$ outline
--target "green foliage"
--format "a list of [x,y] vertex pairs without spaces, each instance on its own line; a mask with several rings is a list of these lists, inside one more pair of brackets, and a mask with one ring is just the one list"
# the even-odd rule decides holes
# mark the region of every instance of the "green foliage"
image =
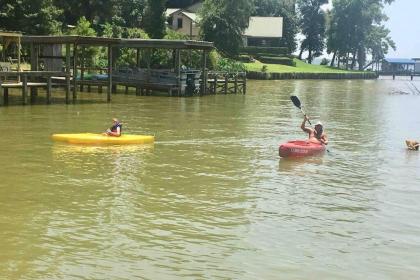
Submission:
[[263,63],[272,64],[280,64],[284,65],[295,66],[296,65],[293,60],[293,59],[286,57],[275,57],[259,56],[258,59],[260,61]]
[[266,73],[268,69],[267,65],[263,65],[261,69],[261,72]]
[[[81,17],[78,21],[76,26],[74,27],[76,28],[71,29],[69,33],[70,35],[91,36],[96,36],[97,34],[95,30],[91,27],[91,23],[84,17]],[[83,55],[78,57],[81,59],[84,57],[84,61],[83,62],[85,66],[89,66],[90,67],[95,65],[96,64],[96,60],[100,52],[100,48],[98,47],[83,47],[82,50]]]
[[253,10],[253,5],[252,1],[246,0],[225,1],[219,0],[206,0],[203,5],[200,16],[201,20],[200,24],[201,28],[201,34],[204,40],[214,42],[218,50],[224,55],[229,57],[233,57],[239,54],[239,49],[242,45],[242,34],[249,24],[249,18]]
[[344,61],[346,68],[353,68],[357,60],[359,65],[359,69],[363,69],[368,52],[376,59],[383,57],[387,52],[389,48],[395,48],[395,45],[389,36],[389,30],[384,27],[383,23],[387,18],[383,11],[385,5],[394,1],[392,0],[333,0],[333,9],[329,14],[329,25],[327,39],[328,52],[333,54],[337,57],[339,62]]
[[326,58],[323,58],[321,61],[320,65],[328,65],[330,62],[330,60]]
[[[91,23],[93,28],[97,31],[99,31],[101,25],[106,22],[110,22],[112,18],[115,14],[117,10],[116,5],[120,0],[117,1],[113,0],[91,0],[87,1],[73,0],[54,0],[54,4],[60,9],[64,11],[63,18],[63,23],[66,24],[75,25],[79,18],[84,17]],[[38,1],[32,0],[34,2]]]
[[138,28],[142,23],[146,1],[147,0],[117,0],[115,6],[116,10],[116,14],[121,20],[122,26],[130,28]]
[[321,56],[325,46],[324,38],[325,40],[325,14],[321,7],[323,5],[328,3],[328,0],[315,0],[311,1],[303,0],[298,0],[298,4],[300,13],[300,23],[301,31],[305,38],[302,42],[301,47],[299,58],[301,59],[303,51],[307,50],[309,54],[307,59],[309,63],[312,63],[314,57]]
[[0,9],[0,28],[7,30],[20,31],[27,34],[41,35],[56,34],[60,34],[61,24],[58,18],[62,14],[62,10],[53,5],[53,0],[1,0]]
[[240,53],[252,55],[262,54],[267,55],[287,55],[290,53],[289,52],[288,48],[284,47],[245,47],[240,49]]
[[147,0],[147,3],[144,16],[144,28],[151,38],[156,39],[160,39],[164,37],[166,29],[165,28],[166,19],[165,12],[166,8],[165,6],[166,0]]
[[234,60],[227,58],[223,58],[219,59],[216,69],[220,71],[237,72],[242,72],[246,71],[246,68],[244,64],[235,60]]

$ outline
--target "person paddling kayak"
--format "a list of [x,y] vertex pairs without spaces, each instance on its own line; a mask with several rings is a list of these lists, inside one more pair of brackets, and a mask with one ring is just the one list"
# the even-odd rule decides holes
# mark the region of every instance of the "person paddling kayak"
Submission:
[[301,125],[301,129],[305,132],[309,134],[309,142],[321,144],[328,145],[328,140],[327,136],[323,131],[323,126],[321,122],[319,122],[315,125],[314,129],[305,127],[307,121],[310,119],[305,115],[303,121]]
[[122,130],[122,125],[117,118],[113,118],[113,125],[108,129],[107,130],[104,134],[110,136],[118,137],[121,136]]

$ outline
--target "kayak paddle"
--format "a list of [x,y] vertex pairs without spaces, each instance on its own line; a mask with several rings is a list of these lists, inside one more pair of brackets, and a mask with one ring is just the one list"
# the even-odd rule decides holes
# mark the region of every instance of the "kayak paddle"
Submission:
[[[291,96],[290,98],[295,106],[300,109],[302,113],[306,116],[306,114],[303,110],[302,107],[301,102],[297,96]],[[308,121],[310,125],[312,125],[309,119]]]
[[[306,113],[303,111],[301,102],[297,96],[290,96],[290,98],[295,106],[300,109],[302,113],[306,116]],[[309,119],[308,120],[309,123],[312,127],[312,125]],[[330,152],[328,148],[326,149],[329,154]]]

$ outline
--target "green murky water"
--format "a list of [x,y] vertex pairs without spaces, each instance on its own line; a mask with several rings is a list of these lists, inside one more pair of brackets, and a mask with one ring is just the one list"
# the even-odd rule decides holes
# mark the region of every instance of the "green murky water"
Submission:
[[[248,95],[211,96],[195,98],[140,97],[121,95],[113,96],[113,104],[45,105],[0,107],[0,163],[0,279],[418,279],[420,275],[420,153],[406,151],[403,141],[407,138],[420,138],[420,98],[413,86],[420,88],[420,82],[379,80],[375,81],[292,81],[248,82]],[[311,115],[325,123],[330,140],[330,154],[305,160],[279,160],[278,143],[306,137],[299,128],[303,116],[288,100],[291,94],[298,95]],[[52,133],[103,132],[115,115],[123,120],[126,134],[156,134],[156,143],[152,146],[85,147],[53,143],[49,137]]]

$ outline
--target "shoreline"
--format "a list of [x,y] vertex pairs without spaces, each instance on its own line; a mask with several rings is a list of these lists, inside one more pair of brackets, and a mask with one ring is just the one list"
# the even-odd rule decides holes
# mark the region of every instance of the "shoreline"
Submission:
[[292,72],[286,73],[276,73],[251,71],[247,71],[247,79],[254,80],[280,80],[303,79],[318,79],[333,80],[331,79],[339,80],[360,79],[369,80],[378,79],[379,75],[374,72],[350,73],[309,73],[311,72],[299,73]]

